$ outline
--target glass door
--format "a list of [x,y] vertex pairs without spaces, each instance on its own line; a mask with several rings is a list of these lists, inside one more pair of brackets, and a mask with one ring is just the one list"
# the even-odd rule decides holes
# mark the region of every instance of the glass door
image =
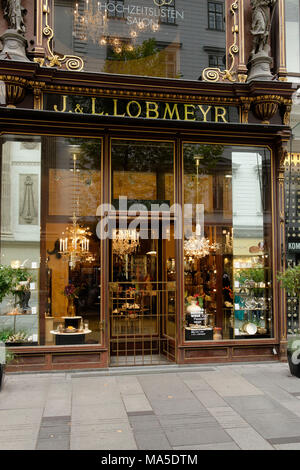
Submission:
[[116,216],[110,219],[110,272],[109,295],[110,317],[110,345],[111,365],[140,365],[164,363],[175,360],[176,315],[175,296],[175,257],[174,224],[172,210],[174,199],[174,142],[142,141],[112,140],[111,151],[111,204]]

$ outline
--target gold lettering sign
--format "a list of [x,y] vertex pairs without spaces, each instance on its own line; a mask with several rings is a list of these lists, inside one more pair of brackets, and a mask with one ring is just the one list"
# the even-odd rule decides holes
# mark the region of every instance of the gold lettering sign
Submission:
[[44,94],[45,109],[53,110],[60,113],[76,113],[89,114],[99,116],[111,116],[120,118],[124,117],[135,118],[144,118],[154,120],[158,119],[165,120],[190,121],[224,123],[233,122],[240,122],[239,109],[237,106],[225,106],[201,104],[135,100],[128,100],[121,98],[99,97],[92,97],[68,95],[50,95]]

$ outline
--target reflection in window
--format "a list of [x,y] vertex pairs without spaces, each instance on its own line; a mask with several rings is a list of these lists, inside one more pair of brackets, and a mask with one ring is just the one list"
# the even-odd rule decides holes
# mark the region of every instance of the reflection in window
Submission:
[[[63,54],[74,54],[81,57],[84,61],[84,70],[89,71],[146,76],[192,79],[198,79],[203,69],[207,67],[207,54],[203,52],[203,46],[214,44],[216,48],[225,49],[224,13],[222,3],[216,2],[216,8],[210,12],[213,23],[213,32],[208,29],[203,19],[207,14],[207,2],[190,0],[177,0],[169,4],[159,6],[159,2],[148,1],[138,2],[138,4],[118,1],[102,2],[95,0],[76,0],[68,2],[64,0],[54,0],[54,26],[55,52]],[[214,33],[216,29],[224,32],[216,37]],[[116,21],[119,17],[123,21]],[[107,46],[109,50],[107,55]]]
[[208,25],[209,29],[217,30],[221,31],[224,30],[224,20],[223,3],[217,2],[213,2],[209,1],[208,4]]
[[[184,202],[194,204],[193,216],[191,220],[185,223],[185,234],[188,238],[193,230],[203,246],[203,251],[186,250],[185,263],[185,291],[186,321],[185,340],[242,339],[273,337],[271,257],[271,211],[270,156],[269,151],[262,149],[231,147],[216,145],[184,144]],[[203,216],[197,227],[196,203]]]
[[169,5],[162,7],[160,7],[160,21],[161,23],[170,24],[176,24],[176,13],[175,0],[173,0]]
[[224,68],[224,55],[211,55],[210,53],[209,58],[209,67],[213,67]]
[[124,18],[124,0],[109,0],[107,3],[107,16],[110,18]]

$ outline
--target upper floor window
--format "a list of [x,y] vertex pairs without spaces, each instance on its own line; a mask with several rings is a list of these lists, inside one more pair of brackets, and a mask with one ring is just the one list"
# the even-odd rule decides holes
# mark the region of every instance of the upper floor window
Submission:
[[223,3],[218,2],[214,2],[208,1],[208,28],[210,29],[222,31],[224,30],[224,16]]
[[107,17],[110,18],[124,18],[124,0],[109,0],[107,3],[106,7],[107,9]]
[[170,5],[160,7],[160,22],[166,24],[176,24],[176,13],[175,0],[171,0],[173,1],[170,4]]

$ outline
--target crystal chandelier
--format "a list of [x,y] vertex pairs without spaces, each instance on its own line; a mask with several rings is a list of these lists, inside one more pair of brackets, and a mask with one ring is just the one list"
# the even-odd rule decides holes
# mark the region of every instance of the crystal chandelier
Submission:
[[[108,13],[110,11],[103,7],[99,1],[93,0],[85,0],[75,4],[75,8],[73,12],[73,20],[74,24],[73,29],[73,36],[82,41],[86,41],[89,39],[95,44],[101,46],[110,45],[118,55],[124,50],[131,51],[134,49],[133,45],[127,42],[123,42],[117,38],[109,35],[108,26],[108,22],[109,18]],[[131,26],[128,34],[133,42],[139,34],[149,30],[153,32],[157,32],[161,26],[158,21],[155,22],[146,18],[137,22],[135,26]]]
[[[89,241],[88,237],[92,235],[89,228],[80,226],[78,222],[78,217],[74,209],[72,217],[72,224],[67,226],[60,239],[60,253],[66,261],[68,261],[71,269],[75,269],[76,263],[84,261],[87,262],[91,262],[95,260],[92,254],[89,250]],[[73,154],[73,188],[78,190],[79,186],[79,181],[77,176],[77,185],[76,182],[76,175],[77,171],[76,166],[76,154]],[[79,201],[77,197],[76,206],[78,212]]]
[[126,255],[133,254],[136,250],[139,244],[139,233],[134,229],[114,229],[112,235],[112,248],[114,253],[121,257]]
[[201,225],[197,224],[196,229],[196,234],[188,240],[184,242],[184,252],[187,257],[200,258],[204,257],[208,255],[212,252],[217,250],[219,247],[219,243],[212,243],[206,238],[200,236],[200,226]]
[[[184,250],[185,256],[193,258],[200,258],[204,257],[208,255],[212,252],[217,250],[219,247],[219,243],[212,243],[206,238],[201,236],[201,228],[200,224],[196,224],[196,233],[191,238],[184,242]],[[199,181],[199,165],[200,161],[203,157],[201,155],[197,155],[194,157],[196,164],[196,208],[198,205],[198,195],[199,187],[198,189]]]

